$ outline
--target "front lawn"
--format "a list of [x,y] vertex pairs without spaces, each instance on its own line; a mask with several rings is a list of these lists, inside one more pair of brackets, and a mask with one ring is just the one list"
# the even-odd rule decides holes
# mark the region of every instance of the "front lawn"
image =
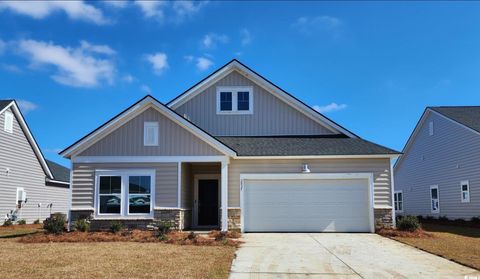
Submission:
[[12,239],[0,239],[0,272],[2,278],[227,278],[232,260],[235,252],[235,247],[229,246],[208,246],[178,245],[159,243],[120,242],[54,243],[25,244]]
[[41,231],[42,231],[42,225],[40,224],[31,224],[29,225],[20,225],[4,226],[0,226],[0,238],[16,237],[35,233]]
[[427,223],[422,225],[424,230],[433,235],[433,237],[425,237],[421,238],[415,237],[400,237],[396,236],[392,237],[394,239],[432,253],[480,270],[480,228],[453,226]]

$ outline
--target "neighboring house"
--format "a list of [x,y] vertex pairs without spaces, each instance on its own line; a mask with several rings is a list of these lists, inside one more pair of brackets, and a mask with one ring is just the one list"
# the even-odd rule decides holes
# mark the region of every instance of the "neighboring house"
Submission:
[[42,221],[48,217],[51,212],[61,212],[66,214],[68,210],[69,194],[69,170],[53,162],[45,160],[18,107],[14,100],[0,100],[0,223],[4,220],[7,214],[21,206],[17,213],[18,219],[24,219],[29,223],[38,219]]
[[155,219],[173,220],[180,229],[201,228],[240,229],[245,232],[266,231],[311,231],[372,232],[375,226],[389,226],[393,225],[391,159],[398,157],[399,152],[366,141],[316,111],[236,60],[228,63],[165,105],[148,95],[60,153],[73,163],[71,220],[91,216],[93,228],[107,227],[112,220],[120,220],[129,226],[144,226]]
[[395,165],[395,206],[397,214],[431,216],[437,217],[445,216],[451,219],[467,219],[480,216],[480,107],[427,107],[406,144],[403,151],[404,153]]

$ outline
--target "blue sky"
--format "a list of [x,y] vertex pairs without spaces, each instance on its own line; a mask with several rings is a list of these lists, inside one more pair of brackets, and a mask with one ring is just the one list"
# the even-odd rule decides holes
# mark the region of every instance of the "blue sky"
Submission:
[[167,102],[216,69],[235,57],[284,89],[365,139],[396,149],[401,150],[425,107],[440,105],[480,105],[480,7],[479,3],[455,2],[211,2],[56,2],[38,3],[0,2],[0,98],[15,98],[19,101],[32,131],[47,158],[67,165],[68,161],[55,154],[97,127],[140,98],[149,93],[163,102]]

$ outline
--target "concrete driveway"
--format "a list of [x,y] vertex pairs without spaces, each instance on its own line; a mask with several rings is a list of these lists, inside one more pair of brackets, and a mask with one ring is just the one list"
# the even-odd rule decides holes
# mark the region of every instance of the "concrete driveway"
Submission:
[[236,258],[232,265],[230,278],[371,278],[467,278],[466,275],[480,276],[477,271],[463,266],[404,244],[374,234],[306,233],[274,233],[268,234],[250,233],[243,236],[245,243],[237,252]]

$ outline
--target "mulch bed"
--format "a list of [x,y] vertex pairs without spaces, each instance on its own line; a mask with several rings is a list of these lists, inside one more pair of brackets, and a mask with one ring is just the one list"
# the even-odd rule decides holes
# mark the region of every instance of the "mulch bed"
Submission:
[[376,233],[385,237],[396,237],[417,238],[430,238],[434,237],[434,235],[425,231],[422,229],[417,229],[416,231],[412,232],[406,231],[402,231],[395,229],[382,228],[382,229],[377,230]]
[[77,231],[59,234],[52,234],[40,233],[19,238],[18,242],[25,243],[39,243],[62,242],[68,242],[72,243],[79,242],[138,242],[147,243],[151,242],[162,243],[166,243],[180,245],[219,246],[224,245],[237,247],[242,243],[237,239],[235,239],[227,234],[211,232],[211,236],[200,235],[192,233],[176,231],[169,232],[164,238],[159,238],[154,231],[136,230],[126,230],[118,233],[106,232],[79,232]]

